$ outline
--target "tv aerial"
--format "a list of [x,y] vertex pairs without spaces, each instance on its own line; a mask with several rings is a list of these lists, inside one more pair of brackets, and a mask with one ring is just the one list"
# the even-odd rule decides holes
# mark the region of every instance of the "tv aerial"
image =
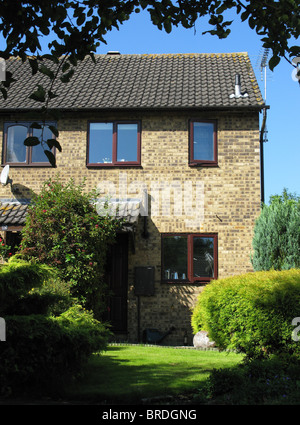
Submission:
[[261,51],[258,57],[257,64],[256,66],[258,67],[259,65],[261,76],[261,81],[264,81],[264,99],[266,103],[267,93],[267,72],[268,58],[270,51],[270,49],[268,48],[264,48],[263,51]]

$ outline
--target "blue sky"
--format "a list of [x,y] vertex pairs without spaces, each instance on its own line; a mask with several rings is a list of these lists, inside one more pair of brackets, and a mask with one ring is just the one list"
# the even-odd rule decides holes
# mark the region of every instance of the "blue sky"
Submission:
[[[247,22],[241,23],[239,17],[234,14],[228,14],[229,20],[234,19],[231,33],[227,39],[221,40],[209,34],[202,35],[202,31],[209,29],[206,20],[198,20],[196,27],[196,32],[192,29],[176,28],[169,34],[159,30],[151,23],[149,14],[145,11],[138,14],[133,14],[130,19],[121,26],[119,31],[115,29],[106,36],[107,45],[101,45],[96,53],[105,53],[111,50],[119,51],[123,54],[146,53],[212,53],[235,52],[248,52],[259,84],[264,97],[264,83],[261,79],[260,67],[255,65],[260,63],[260,56],[263,51],[260,37],[252,30],[248,26]],[[270,107],[267,120],[268,142],[264,144],[265,170],[265,200],[267,204],[271,195],[282,193],[284,187],[290,192],[300,194],[300,175],[299,171],[300,151],[300,128],[299,111],[300,85],[292,79],[293,67],[283,58],[273,72],[267,70],[267,97],[266,102]]]

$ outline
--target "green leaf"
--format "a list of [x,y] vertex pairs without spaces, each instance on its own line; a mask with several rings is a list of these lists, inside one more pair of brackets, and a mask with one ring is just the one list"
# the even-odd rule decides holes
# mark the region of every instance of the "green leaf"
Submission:
[[2,85],[7,88],[9,88],[12,82],[18,81],[12,77],[13,74],[9,71],[6,70],[6,80],[4,81],[2,81]]
[[63,83],[68,83],[73,75],[74,73],[74,69],[71,69],[68,73],[61,76],[60,79]]
[[40,30],[42,33],[42,34],[46,36],[49,35],[50,31],[48,27],[46,26],[42,26],[41,25]]
[[28,58],[29,63],[32,70],[32,75],[35,75],[37,73],[38,69],[38,64],[37,59],[34,59]]
[[46,75],[52,80],[54,79],[54,75],[53,71],[49,69],[49,68],[42,64],[39,69],[39,70],[42,74]]
[[280,60],[280,57],[279,57],[275,55],[273,55],[270,60],[269,63],[269,67],[271,71],[273,71],[275,67],[279,64]]
[[49,161],[53,168],[54,167],[56,166],[56,160],[54,155],[51,151],[47,150],[44,150],[45,154],[47,157]]
[[77,26],[81,26],[85,21],[85,14],[83,13],[78,16],[80,17],[78,17],[76,22]]
[[37,137],[29,136],[31,137],[27,137],[24,141],[24,145],[27,146],[36,146],[40,144],[40,142],[38,138]]
[[170,20],[166,20],[163,25],[164,25],[164,28],[167,33],[171,33],[172,29],[171,23]]
[[46,94],[45,89],[40,85],[38,85],[38,89],[29,96],[29,98],[39,102],[45,102]]
[[62,71],[63,73],[67,71],[70,67],[70,63],[66,62],[65,62],[62,67]]
[[37,123],[38,122],[33,122],[30,126],[30,128],[38,129],[42,129],[42,128],[41,124]]
[[56,137],[58,137],[59,133],[56,127],[52,125],[50,125],[48,126],[50,130],[55,136]]
[[69,62],[74,66],[77,66],[77,60],[74,54],[72,56],[71,54],[68,58]]
[[50,90],[48,90],[48,95],[50,99],[52,99],[58,97],[58,95],[54,93]]
[[250,14],[251,13],[247,10],[245,11],[241,14],[241,20],[244,21],[247,19]]
[[57,148],[61,153],[62,149],[61,146],[58,140],[56,139],[48,139],[46,142],[50,150],[51,149],[54,147]]
[[42,59],[46,59],[52,61],[54,63],[58,64],[59,62],[58,58],[54,55],[48,54],[44,54],[42,57]]
[[0,90],[2,94],[4,99],[6,100],[7,98],[7,90],[3,88],[0,88]]

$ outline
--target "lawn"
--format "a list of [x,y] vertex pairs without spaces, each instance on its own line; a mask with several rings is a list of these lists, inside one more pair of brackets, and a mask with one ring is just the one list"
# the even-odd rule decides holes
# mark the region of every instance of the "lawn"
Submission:
[[186,392],[197,390],[204,383],[213,368],[226,368],[241,363],[242,356],[234,353],[222,353],[211,350],[207,351],[181,348],[174,348],[158,346],[128,345],[110,345],[106,351],[100,355],[94,354],[90,360],[81,379],[67,388],[65,396],[70,399],[84,400],[105,401],[109,403],[137,403],[143,398],[158,396],[182,394]]

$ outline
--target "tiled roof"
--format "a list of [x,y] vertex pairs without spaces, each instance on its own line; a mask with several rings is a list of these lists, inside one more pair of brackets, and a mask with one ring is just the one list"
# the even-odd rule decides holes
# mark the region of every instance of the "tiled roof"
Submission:
[[25,223],[27,212],[28,204],[12,203],[7,202],[9,203],[0,203],[0,226],[24,225]]
[[[60,96],[50,101],[50,108],[75,109],[119,109],[206,108],[262,108],[263,100],[247,53],[228,53],[226,54],[172,54],[120,55],[96,55],[96,64],[89,57],[77,65],[74,75],[69,83],[63,84],[58,80],[54,89]],[[9,90],[7,101],[0,98],[0,110],[25,109],[35,109],[40,107],[40,103],[27,98],[36,88],[38,83],[46,82],[49,86],[49,80],[39,72],[32,77],[30,68],[27,63],[23,64],[20,59],[15,58],[7,61],[7,69],[11,70],[17,80]],[[230,96],[234,91],[236,73],[241,75],[241,91],[249,93],[247,98],[231,98]]]
[[[0,200],[0,226],[20,226],[25,224],[29,202],[28,203],[6,202]],[[114,202],[110,204],[111,212],[112,215],[116,214],[116,217],[124,219],[124,226],[132,225],[137,223],[140,212],[140,201],[120,201],[118,202]],[[101,213],[101,207],[105,202],[101,201],[97,210],[100,215]]]

